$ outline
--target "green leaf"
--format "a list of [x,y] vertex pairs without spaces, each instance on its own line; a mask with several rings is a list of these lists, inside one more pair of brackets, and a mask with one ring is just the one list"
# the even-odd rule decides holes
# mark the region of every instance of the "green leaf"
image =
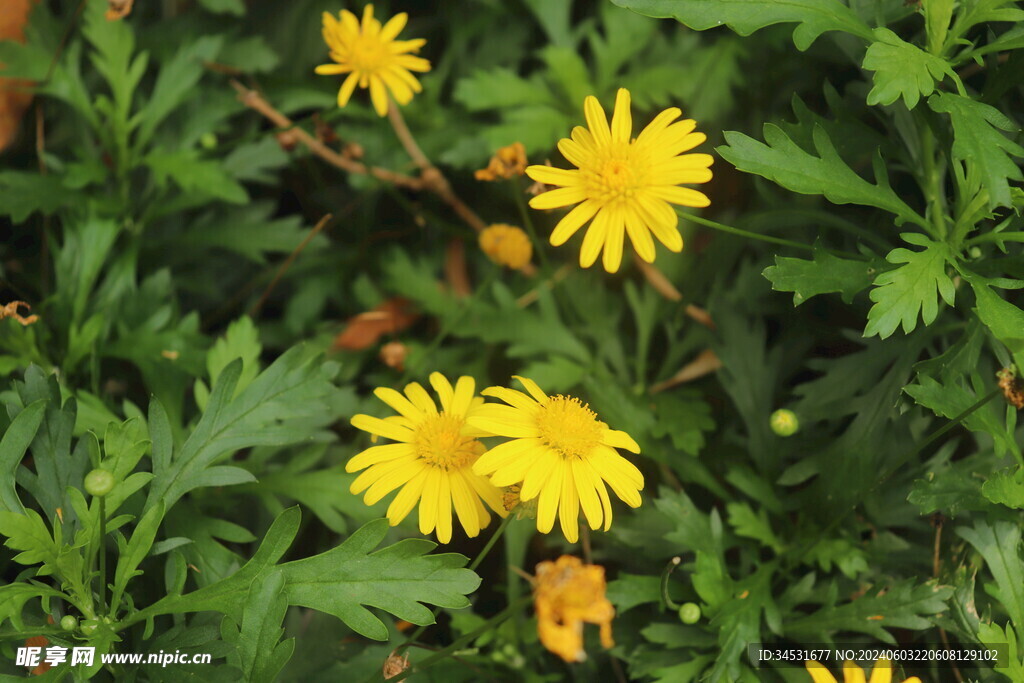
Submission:
[[243,0],[199,0],[199,4],[210,12],[221,14],[230,14],[242,16],[247,12]]
[[542,105],[555,106],[555,101],[543,82],[536,78],[528,80],[517,75],[513,70],[503,67],[496,67],[489,70],[476,70],[471,76],[460,79],[456,85],[453,98],[473,112],[491,109],[502,109],[527,105]]
[[957,533],[971,544],[984,558],[987,566],[995,581],[995,585],[985,584],[985,591],[1001,603],[1015,624],[1024,624],[1024,560],[1021,556],[1021,546],[1022,530],[1019,524],[1004,521],[988,522],[984,520],[976,520],[973,528],[957,527]]
[[839,258],[822,249],[815,249],[813,260],[775,256],[775,265],[767,268],[763,271],[763,276],[771,282],[774,291],[794,292],[793,305],[798,306],[816,295],[828,293],[841,293],[842,300],[847,304],[851,303],[855,295],[869,286],[875,271],[871,264],[866,262]]
[[919,313],[924,324],[929,326],[935,319],[938,312],[938,295],[950,306],[954,304],[955,289],[951,279],[946,272],[946,263],[954,263],[954,256],[946,244],[932,241],[918,233],[903,233],[901,237],[911,244],[924,247],[923,251],[914,252],[904,248],[893,249],[885,258],[891,263],[904,265],[878,275],[874,282],[875,287],[869,295],[874,304],[868,313],[868,323],[864,332],[865,338],[877,335],[884,339],[892,335],[901,324],[904,332],[909,334],[916,328]]
[[1024,311],[1002,298],[991,289],[988,282],[978,276],[968,276],[976,297],[976,314],[981,321],[997,339],[1005,345],[1013,356],[1018,368],[1024,368]]
[[733,502],[726,505],[728,523],[734,528],[734,532],[739,536],[756,540],[763,545],[771,549],[777,554],[782,553],[783,545],[772,530],[766,510],[760,509],[756,514],[749,504],[742,502]]
[[383,623],[363,606],[376,607],[417,625],[435,623],[430,611],[420,602],[426,602],[450,609],[459,609],[469,605],[466,595],[477,589],[481,579],[473,572],[463,568],[468,558],[454,553],[426,555],[437,544],[423,539],[408,539],[371,553],[383,540],[390,525],[385,518],[364,525],[339,546],[320,555],[281,565],[287,578],[289,603],[309,607],[335,615],[359,634],[377,640],[387,640],[388,632]]
[[164,514],[164,508],[162,504],[158,504],[147,511],[139,521],[130,539],[121,551],[116,567],[111,602],[112,609],[116,610],[120,604],[120,600],[130,580],[144,572],[137,568],[149,553]]
[[60,546],[54,539],[47,524],[35,510],[27,509],[23,513],[0,511],[0,534],[8,538],[3,545],[21,553],[12,558],[15,562],[25,565],[43,564],[45,568],[40,570],[40,574],[50,574],[55,565],[60,551]]
[[[657,418],[651,429],[651,435],[657,438],[669,436],[674,447],[694,456],[699,455],[705,444],[705,433],[712,431],[715,427],[715,422],[711,415],[711,407],[698,392],[690,390],[681,390],[677,389],[672,392],[660,392],[653,397],[653,411]],[[685,468],[689,465],[683,462],[680,466]]]
[[615,607],[618,615],[634,607],[643,604],[661,602],[661,577],[656,575],[638,575],[625,572],[620,572],[615,579],[608,583],[606,595]]
[[1020,166],[1010,157],[1024,157],[1024,147],[1007,138],[1000,130],[1016,133],[1020,130],[1013,122],[994,107],[954,93],[938,92],[928,99],[928,105],[936,112],[949,114],[953,125],[954,139],[952,150],[954,159],[965,162],[969,169],[979,174],[982,185],[989,193],[989,208],[1000,206],[1012,207],[1009,180],[1024,180]]
[[245,681],[277,681],[281,671],[292,655],[295,648],[295,637],[280,641],[284,630],[281,626],[288,608],[285,579],[283,572],[279,569],[269,571],[252,583],[242,613],[242,620],[240,625],[234,623],[226,616],[221,629],[224,640],[235,645],[236,653],[228,658],[229,662],[243,671]]
[[785,633],[788,638],[809,642],[814,638],[822,638],[836,631],[849,631],[863,633],[889,644],[895,644],[896,640],[885,628],[896,628],[921,630],[933,627],[932,617],[946,610],[946,602],[954,590],[947,586],[939,586],[931,582],[915,585],[913,580],[906,580],[859,597],[844,604],[837,604],[839,593],[835,582],[831,585],[823,607],[810,615],[800,616],[786,622]]
[[804,51],[823,33],[829,31],[840,31],[871,40],[871,31],[846,5],[836,0],[787,0],[783,2],[776,0],[612,0],[615,4],[647,16],[659,18],[674,18],[694,30],[706,30],[724,24],[742,36],[746,36],[762,28],[779,23],[798,23],[793,33],[793,42],[799,50]]
[[14,223],[23,223],[32,213],[39,212],[45,215],[56,213],[60,209],[75,201],[77,195],[68,191],[57,176],[9,170],[0,172],[0,215],[8,215]]
[[975,459],[967,458],[953,463],[943,469],[927,471],[923,479],[916,480],[907,498],[908,501],[919,508],[921,514],[929,514],[939,511],[953,518],[964,511],[979,511],[991,509],[991,505],[981,493],[982,483],[988,474],[988,468],[979,466]]
[[1007,645],[1007,657],[1006,666],[993,666],[994,670],[1006,676],[1013,683],[1024,683],[1024,663],[1018,653],[1018,643],[1015,631],[1011,624],[1007,622],[1005,630],[994,623],[981,623],[978,630],[978,638],[986,647],[995,648]]
[[0,441],[0,511],[19,512],[23,511],[24,507],[17,495],[15,485],[15,472],[36,434],[43,419],[48,402],[42,399],[33,402],[16,415]]
[[716,148],[720,155],[742,171],[762,176],[777,183],[788,190],[802,194],[823,195],[834,204],[857,204],[881,208],[896,215],[898,224],[907,221],[923,222],[916,214],[890,187],[883,165],[875,163],[876,184],[869,183],[850,169],[837,152],[826,130],[816,123],[811,136],[818,156],[812,155],[802,149],[778,126],[768,123],[762,128],[767,145],[734,130],[723,133],[728,145]]
[[994,503],[1006,506],[1015,509],[1024,509],[1024,467],[1018,467],[1015,472],[1005,471],[995,473],[982,487],[982,493],[986,498]]
[[[919,374],[916,384],[910,384],[903,389],[919,404],[933,411],[936,415],[951,419],[963,413],[981,398],[978,394],[969,390],[958,382],[952,381],[941,383],[930,377]],[[1000,456],[1009,451],[1019,458],[1021,454],[1012,430],[1008,430],[1002,418],[1002,409],[990,404],[981,407],[962,420],[963,425],[972,431],[990,435],[994,442],[996,454]]]
[[328,369],[315,358],[311,359],[303,346],[296,346],[284,353],[239,394],[234,396],[243,365],[241,359],[234,360],[221,372],[202,417],[185,443],[180,446],[167,468],[155,473],[146,505],[147,509],[162,500],[168,510],[185,492],[215,481],[225,484],[252,480],[251,475],[244,476],[239,468],[217,468],[212,475],[203,474],[215,461],[241,449],[259,445],[280,445],[330,438],[330,433],[324,430],[335,418],[332,403],[339,393],[328,378]]
[[248,200],[248,195],[243,187],[227,175],[219,161],[199,159],[197,152],[190,150],[182,150],[174,152],[153,151],[143,161],[154,172],[154,179],[158,186],[164,187],[170,179],[185,193],[217,198],[236,204],[245,204]]
[[865,549],[855,545],[845,538],[832,538],[819,541],[807,551],[806,559],[808,563],[814,563],[826,572],[831,572],[833,564],[849,579],[856,580],[859,575],[868,570],[868,566]]
[[935,89],[936,81],[941,81],[945,75],[952,74],[952,70],[945,60],[904,41],[888,28],[875,28],[875,40],[867,49],[862,65],[864,69],[875,72],[873,76],[874,86],[867,96],[868,105],[891,104],[902,96],[907,109],[914,109],[922,96],[928,97]]

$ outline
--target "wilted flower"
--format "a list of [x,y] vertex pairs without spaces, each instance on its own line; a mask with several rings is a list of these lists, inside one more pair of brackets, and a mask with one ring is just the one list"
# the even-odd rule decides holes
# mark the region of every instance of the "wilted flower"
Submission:
[[529,238],[523,230],[515,226],[504,224],[495,224],[487,227],[479,234],[479,244],[482,251],[496,264],[514,269],[520,269],[530,262],[532,255],[532,245]]
[[694,132],[696,122],[689,119],[673,123],[682,113],[678,108],[669,108],[657,116],[636,138],[632,138],[632,123],[629,91],[619,88],[610,128],[604,111],[594,96],[587,96],[584,107],[588,128],[575,126],[569,139],[561,139],[557,145],[565,158],[578,168],[570,170],[538,165],[529,166],[525,171],[532,180],[560,187],[534,197],[529,205],[536,209],[552,209],[579,204],[557,223],[550,237],[551,245],[562,245],[588,221],[593,220],[585,235],[580,254],[580,267],[590,268],[603,248],[603,265],[607,272],[617,272],[622,259],[624,235],[628,234],[636,253],[649,264],[656,256],[651,233],[673,252],[680,252],[683,242],[677,227],[678,217],[671,204],[704,208],[711,203],[707,196],[694,189],[678,187],[681,183],[705,183],[711,179],[712,156],[705,154],[681,154],[706,141],[706,135]]
[[475,179],[485,181],[494,181],[524,175],[527,163],[527,159],[524,145],[520,141],[499,149],[490,160],[486,168],[475,171]]
[[586,565],[578,558],[571,556],[563,556],[554,562],[542,562],[537,565],[534,586],[535,611],[538,623],[538,635],[542,644],[550,651],[558,655],[568,662],[582,662],[586,657],[583,645],[583,623],[599,624],[601,644],[607,649],[615,646],[612,638],[611,623],[615,613],[612,605],[605,596],[606,587],[604,567],[596,565]]
[[401,41],[394,40],[405,26],[408,18],[406,13],[398,13],[384,25],[373,17],[373,4],[366,4],[361,24],[349,10],[341,10],[338,19],[328,13],[323,13],[323,37],[330,50],[330,58],[337,63],[317,66],[315,72],[322,75],[349,74],[339,90],[337,101],[339,107],[345,107],[356,86],[369,89],[374,108],[381,117],[387,115],[389,94],[400,104],[407,104],[423,87],[410,71],[427,72],[432,68],[428,60],[408,54],[419,50],[425,43],[424,39]]

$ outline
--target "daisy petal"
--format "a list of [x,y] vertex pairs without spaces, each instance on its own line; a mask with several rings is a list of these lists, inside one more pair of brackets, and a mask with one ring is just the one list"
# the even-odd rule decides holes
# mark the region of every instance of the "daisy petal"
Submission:
[[381,78],[375,74],[370,77],[369,82],[370,94],[372,103],[377,114],[382,117],[387,115],[388,106],[388,96]]
[[415,451],[412,445],[407,443],[396,443],[370,447],[351,458],[346,464],[345,468],[346,472],[356,472],[370,466],[400,457],[415,455]]
[[592,476],[591,468],[582,460],[577,458],[571,460],[573,476],[581,506],[591,529],[599,529],[603,518],[601,505]]
[[539,386],[536,382],[526,377],[517,375],[513,375],[513,378],[520,382],[533,398],[540,403],[546,402],[549,397]]
[[611,140],[611,135],[606,116],[606,114],[595,96],[587,96],[584,102],[584,110],[587,126],[598,145],[607,145]]
[[629,143],[632,132],[632,119],[630,109],[630,96],[629,91],[624,88],[620,88],[617,92],[611,126],[611,139],[615,142]]
[[561,219],[552,232],[549,240],[552,246],[561,246],[587,222],[596,214],[600,207],[599,203],[591,199],[587,200],[575,207]]
[[390,19],[383,27],[379,35],[379,39],[383,42],[390,42],[403,30],[406,25],[408,18],[408,14],[403,11]]
[[543,533],[548,533],[552,530],[558,507],[559,498],[562,488],[562,480],[566,468],[560,464],[553,468],[546,485],[540,494],[537,510],[537,530]]
[[459,471],[452,471],[449,476],[451,495],[457,517],[468,537],[475,537],[480,533],[481,523],[477,513],[477,506],[472,502],[473,495],[468,484]]
[[579,511],[580,501],[577,491],[577,485],[574,480],[572,467],[561,466],[563,473],[561,497],[559,503],[559,518],[562,531],[567,540],[571,543],[577,543],[579,534]]
[[818,662],[813,660],[807,662],[805,666],[812,678],[814,683],[837,683],[835,677],[829,672],[825,666]]
[[367,491],[363,501],[368,505],[374,505],[386,495],[398,488],[405,485],[427,467],[421,459],[413,460],[386,476],[378,479]]
[[527,167],[525,173],[533,180],[550,185],[563,186],[569,186],[578,185],[583,182],[580,172],[576,170],[562,169],[544,165],[534,165]]
[[337,101],[339,108],[346,106],[359,80],[358,74],[352,72],[346,79],[339,90]]
[[393,389],[386,387],[380,387],[374,390],[374,395],[397,412],[414,423],[421,422],[424,418],[424,414],[418,409],[404,396],[399,392]]
[[669,186],[656,186],[649,189],[652,196],[665,201],[685,206],[700,208],[706,207],[710,205],[710,201],[706,195],[698,191],[688,188]]
[[541,210],[559,208],[579,203],[588,198],[587,193],[582,186],[576,185],[569,187],[565,187],[547,191],[532,198],[529,203],[532,208]]
[[629,436],[626,432],[608,429],[602,436],[602,443],[615,448],[622,448],[631,452],[639,454],[640,448],[633,438]]
[[625,227],[634,249],[643,261],[651,264],[655,259],[656,253],[655,246],[649,229],[642,223],[638,212],[632,211],[627,211],[624,218],[625,222]]
[[625,229],[623,212],[620,208],[616,208],[611,211],[608,223],[603,255],[603,266],[608,273],[616,273],[621,263],[623,253],[624,233]]
[[414,438],[414,434],[411,430],[372,416],[359,414],[352,417],[351,424],[358,429],[400,442],[411,442]]
[[585,235],[580,254],[579,263],[582,268],[589,268],[596,260],[603,247],[608,232],[610,220],[610,213],[606,208],[598,211],[593,221]]
[[440,478],[440,483],[438,497],[438,507],[436,523],[436,533],[439,541],[446,544],[451,541],[452,533],[452,510],[451,477],[447,472],[442,472]]
[[437,394],[443,411],[450,413],[452,400],[454,393],[453,389],[448,379],[438,372],[433,372],[429,377],[429,381]]
[[424,413],[428,415],[437,414],[437,407],[433,400],[423,387],[417,382],[411,382],[404,387],[404,392],[411,402]]
[[428,535],[434,530],[436,524],[439,494],[442,475],[439,469],[431,467],[428,471],[422,494],[422,498],[419,508],[419,529],[421,534]]
[[453,415],[465,416],[470,408],[470,405],[475,393],[475,381],[472,377],[466,376],[461,376],[457,381],[449,410]]
[[416,505],[420,498],[428,475],[428,468],[424,467],[401,489],[389,506],[386,515],[392,527],[396,526],[404,520]]

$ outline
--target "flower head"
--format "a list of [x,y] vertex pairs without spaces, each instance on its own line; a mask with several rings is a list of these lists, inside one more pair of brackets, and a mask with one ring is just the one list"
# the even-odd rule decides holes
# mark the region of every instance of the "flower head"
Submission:
[[641,505],[640,491],[644,485],[643,475],[634,465],[619,455],[614,448],[623,448],[639,454],[639,446],[627,433],[608,428],[587,405],[575,398],[561,395],[548,396],[531,379],[516,377],[529,393],[494,386],[484,390],[482,394],[500,399],[509,405],[485,404],[467,419],[471,426],[511,439],[491,449],[478,460],[473,468],[476,473],[490,476],[492,485],[502,487],[522,483],[519,498],[524,502],[537,498],[537,529],[543,533],[551,532],[557,512],[563,533],[570,542],[578,541],[578,519],[581,506],[591,529],[610,528],[612,509],[605,483],[632,508]]
[[[885,658],[879,658],[875,664],[867,683],[892,683],[893,664]],[[814,660],[806,661],[806,667],[812,678],[814,683],[837,683],[836,679],[825,666]],[[859,666],[852,661],[845,661],[843,667],[844,683],[865,683],[865,673]],[[913,676],[903,681],[903,683],[921,683],[920,678]]]
[[338,19],[328,13],[323,13],[323,37],[330,50],[330,57],[336,63],[317,66],[315,72],[322,75],[349,74],[339,90],[337,101],[339,107],[345,107],[356,86],[369,89],[374,108],[381,117],[387,114],[389,94],[400,104],[407,104],[423,87],[410,71],[427,72],[432,68],[428,60],[408,54],[419,50],[425,43],[424,39],[402,41],[394,40],[405,26],[409,15],[400,12],[383,25],[373,17],[373,4],[366,4],[361,23],[349,10],[341,10]]
[[484,229],[479,236],[480,249],[494,262],[499,265],[514,269],[520,269],[528,264],[532,256],[532,246],[529,238],[523,230],[517,227],[505,224],[494,224]]
[[563,556],[554,562],[542,562],[537,565],[534,592],[535,608],[538,624],[538,636],[545,647],[568,662],[582,662],[586,657],[583,647],[583,622],[600,625],[600,642],[606,649],[614,646],[611,631],[611,622],[615,614],[613,607],[605,596],[606,585],[603,567],[596,565],[586,565],[578,558],[571,556]]
[[526,168],[527,160],[525,148],[520,141],[499,149],[490,160],[486,168],[475,171],[475,179],[485,181],[494,181],[523,175]]
[[682,183],[705,183],[711,179],[712,156],[705,154],[682,154],[705,141],[706,135],[694,132],[696,122],[690,119],[672,123],[682,114],[678,108],[668,108],[657,117],[633,139],[629,91],[619,88],[610,128],[603,110],[595,97],[587,96],[584,107],[588,128],[575,126],[570,138],[558,141],[559,151],[579,170],[569,170],[536,165],[526,168],[527,175],[536,181],[560,187],[534,197],[529,203],[535,209],[551,209],[579,204],[557,223],[550,237],[551,245],[562,245],[588,221],[593,220],[585,235],[580,254],[580,267],[590,268],[603,248],[603,264],[606,271],[617,272],[622,259],[624,235],[628,234],[633,247],[641,258],[648,263],[655,261],[655,248],[651,233],[674,253],[682,250],[683,240],[677,228],[678,217],[670,204],[704,208],[711,203],[705,194],[692,189],[677,186]]
[[471,377],[460,377],[454,388],[444,376],[436,372],[430,375],[430,382],[440,398],[441,412],[423,387],[415,382],[408,384],[403,393],[384,387],[375,390],[375,395],[400,414],[382,419],[362,414],[352,417],[353,426],[377,436],[385,437],[398,443],[373,446],[354,456],[346,465],[347,472],[363,471],[351,484],[350,491],[356,495],[366,490],[364,501],[371,506],[396,489],[401,489],[388,508],[387,516],[392,525],[398,525],[419,503],[419,529],[425,535],[436,529],[438,540],[448,544],[452,535],[452,506],[467,536],[474,537],[489,523],[491,517],[481,501],[501,516],[505,515],[500,491],[471,468],[485,448],[476,438],[489,434],[468,424],[466,420],[482,407],[484,400],[474,395],[475,383]]

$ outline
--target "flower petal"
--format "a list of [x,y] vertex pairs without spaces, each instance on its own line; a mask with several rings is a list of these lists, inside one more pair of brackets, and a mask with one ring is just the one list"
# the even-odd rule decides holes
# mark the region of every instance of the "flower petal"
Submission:
[[540,494],[537,511],[537,530],[543,533],[548,533],[552,530],[558,507],[559,497],[561,493],[562,480],[566,469],[561,463],[553,468],[544,488]]
[[430,468],[424,467],[403,487],[389,505],[386,515],[391,525],[396,526],[404,520],[416,505],[419,500],[429,473]]
[[424,413],[428,415],[437,414],[437,407],[433,400],[423,387],[417,382],[411,382],[405,386],[404,392],[411,402]]
[[583,459],[575,458],[571,460],[573,476],[581,506],[591,529],[599,529],[603,518],[601,505],[593,478],[592,470]]
[[394,440],[400,442],[411,442],[415,436],[411,430],[372,416],[359,414],[352,417],[351,424],[358,429]]
[[428,535],[434,530],[436,524],[440,483],[442,474],[439,469],[431,467],[428,471],[419,508],[419,529],[421,534]]
[[446,544],[451,541],[452,533],[452,511],[451,478],[447,472],[441,472],[440,481],[438,492],[438,507],[436,523],[436,533],[439,541]]
[[467,419],[469,425],[496,435],[514,438],[531,438],[539,436],[536,420],[529,414],[512,407],[495,404],[486,404],[475,410]]
[[542,448],[537,451],[529,468],[522,479],[522,487],[519,493],[521,501],[530,501],[544,490],[553,472],[563,466],[563,460],[560,455],[548,448]]
[[603,254],[603,266],[607,273],[616,273],[622,261],[625,228],[622,208],[616,207],[611,210],[608,222]]
[[584,110],[587,126],[598,145],[607,145],[611,140],[611,135],[605,112],[595,96],[586,96],[584,103]]
[[377,74],[372,74],[369,80],[369,86],[372,103],[377,114],[382,117],[387,115],[389,99],[384,85],[381,79]]
[[634,210],[627,210],[624,217],[625,227],[634,249],[643,261],[651,263],[655,260],[656,254],[655,246],[650,231],[643,223],[638,211]]
[[345,468],[346,472],[355,472],[376,464],[404,456],[415,455],[415,451],[412,445],[408,443],[397,443],[370,447],[352,457],[346,464]]
[[632,437],[623,431],[609,429],[602,435],[601,442],[607,445],[616,448],[622,448],[637,454],[640,454],[640,447]]
[[404,12],[400,12],[391,18],[383,27],[378,38],[383,42],[390,42],[405,28],[408,18],[408,14]]
[[562,531],[567,540],[571,543],[577,543],[579,535],[579,513],[580,501],[573,475],[573,469],[565,464],[561,468],[563,473],[561,497],[559,503],[559,518]]
[[452,400],[454,392],[449,380],[445,376],[438,372],[434,372],[429,376],[429,380],[439,398],[442,410],[450,413]]
[[604,245],[610,221],[610,211],[606,208],[599,210],[585,235],[581,248],[579,261],[581,268],[589,268],[596,260]]
[[367,491],[363,501],[368,505],[374,505],[386,495],[406,484],[413,478],[422,472],[427,466],[421,459],[417,458],[401,468],[397,468],[386,476],[378,479]]
[[624,88],[619,88],[617,93],[611,125],[611,141],[629,143],[632,132],[632,119],[630,109],[630,92]]
[[358,74],[352,72],[346,79],[339,90],[337,98],[337,103],[339,108],[345,107],[350,99],[359,80]]
[[374,395],[394,410],[414,423],[418,423],[424,419],[424,414],[417,408],[403,395],[399,392],[388,387],[380,387],[374,390]]
[[564,169],[543,165],[532,165],[526,168],[526,174],[533,180],[550,185],[563,186],[570,186],[582,184],[583,180],[579,170],[572,169]]
[[475,393],[475,381],[472,377],[466,376],[461,376],[457,381],[449,410],[450,414],[465,416],[468,412]]
[[549,397],[539,386],[535,381],[526,377],[517,375],[513,375],[513,378],[520,382],[523,386],[539,403],[543,403],[547,401]]
[[591,199],[587,199],[567,213],[554,228],[549,239],[552,246],[561,246],[583,225],[595,215],[600,207],[599,203]]
[[468,537],[474,537],[479,534],[481,527],[481,522],[477,512],[477,507],[473,501],[473,495],[468,484],[458,470],[449,472],[448,479],[450,483],[451,495],[457,517]]
[[566,187],[550,190],[534,197],[530,200],[529,204],[532,208],[540,210],[560,208],[566,206],[579,203],[588,198],[587,191],[580,185],[575,185],[570,187]]
[[706,207],[710,205],[710,200],[706,195],[698,191],[689,188],[670,186],[656,186],[649,188],[650,195],[668,202],[685,206],[700,208]]

